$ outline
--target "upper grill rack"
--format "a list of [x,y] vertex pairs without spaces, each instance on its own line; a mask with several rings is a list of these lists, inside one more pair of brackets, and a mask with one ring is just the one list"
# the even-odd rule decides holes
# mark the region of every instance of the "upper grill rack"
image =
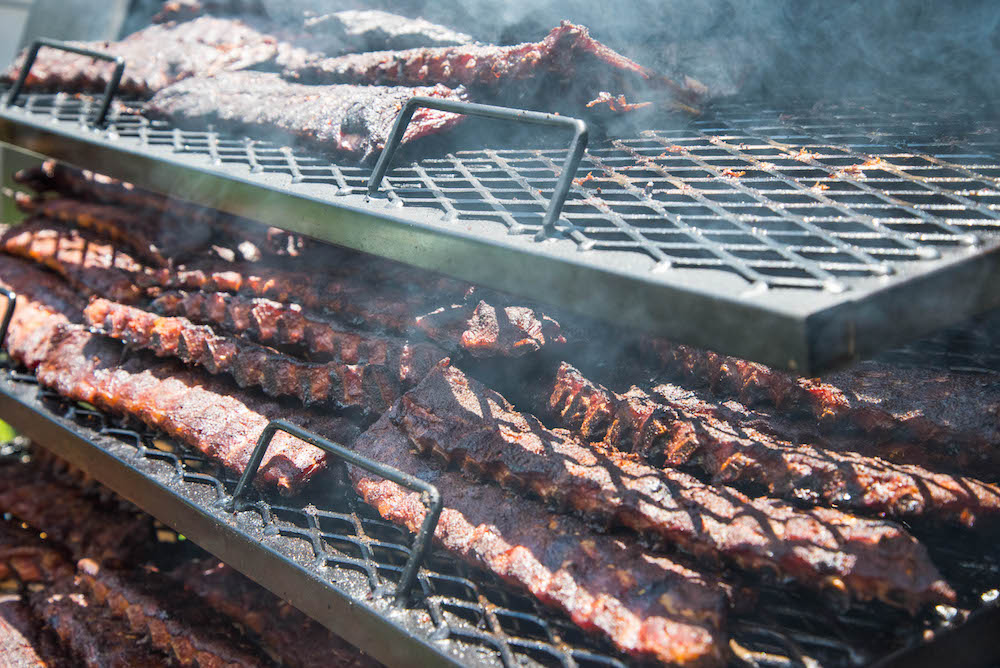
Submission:
[[[648,130],[635,137],[592,142],[562,212],[559,230],[582,250],[606,250],[635,253],[648,260],[649,272],[669,268],[720,269],[736,274],[749,285],[841,291],[849,288],[848,278],[892,275],[905,263],[939,258],[943,248],[977,246],[985,234],[1000,230],[1000,128],[971,122],[972,115],[927,122],[934,114],[922,107],[884,118],[861,108],[834,108],[826,112],[810,108],[808,117],[742,106],[714,109],[714,118],[696,121],[682,130]],[[383,187],[389,199],[405,206],[437,209],[454,220],[493,221],[516,235],[536,235],[566,155],[565,149],[482,149],[423,159],[411,166],[391,169]],[[340,165],[263,140],[228,138],[225,133],[182,130],[142,115],[112,114],[109,131],[145,144],[170,146],[176,152],[206,154],[213,162],[246,165],[253,172],[290,174],[293,182],[335,185],[337,195],[366,195],[371,169]],[[73,104],[64,96],[35,96],[29,110],[81,123],[92,115],[91,104]],[[965,136],[941,135],[967,126]],[[880,162],[853,172],[874,157]],[[844,134],[844,127],[856,128],[859,133]]]
[[[667,127],[591,142],[557,224],[558,238],[535,241],[566,155],[566,149],[531,146],[438,152],[390,171],[377,198],[366,197],[371,170],[270,141],[205,130],[184,130],[143,115],[140,103],[114,104],[105,131],[81,130],[96,114],[97,103],[85,95],[27,94],[23,111],[10,109],[0,115],[10,126],[1,138],[149,186],[166,190],[173,167],[194,167],[269,188],[269,194],[308,197],[328,206],[321,220],[289,199],[270,208],[267,199],[251,199],[243,187],[178,190],[177,194],[360,249],[552,301],[592,314],[648,328],[690,343],[808,373],[902,339],[904,333],[928,331],[1000,303],[996,289],[969,290],[970,280],[993,285],[1000,228],[1000,126],[980,109],[945,111],[933,104],[813,105],[791,102],[779,108],[761,103],[722,104],[682,127]],[[157,169],[132,167],[96,152],[61,153],[62,144],[23,133],[24,118],[75,140],[139,153],[154,160]],[[367,217],[356,229],[348,226],[336,206],[362,208]],[[380,229],[374,224],[395,217],[424,224],[424,228]],[[467,253],[470,239],[489,252]],[[721,322],[740,324],[739,336]]]

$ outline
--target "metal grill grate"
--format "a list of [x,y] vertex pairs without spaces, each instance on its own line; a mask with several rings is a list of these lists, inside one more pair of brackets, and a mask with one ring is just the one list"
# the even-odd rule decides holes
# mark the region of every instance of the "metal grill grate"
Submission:
[[[979,245],[984,235],[1000,231],[1000,128],[974,110],[942,116],[919,104],[898,112],[846,105],[775,108],[742,104],[713,108],[711,115],[680,130],[647,130],[635,136],[592,143],[563,212],[561,231],[583,250],[609,250],[637,253],[649,259],[651,272],[666,268],[721,269],[740,275],[748,284],[839,291],[848,290],[850,278],[890,275],[907,263],[939,258],[943,249]],[[558,149],[502,150],[486,149],[426,158],[391,171],[386,182],[389,199],[410,207],[430,207],[458,220],[493,221],[516,235],[536,234],[566,151]],[[120,106],[111,116],[109,133],[152,146],[168,146],[178,153],[204,154],[216,163],[243,164],[252,171],[288,174],[293,182],[331,184],[333,195],[364,195],[370,169],[334,164],[327,159],[265,141],[228,137],[224,133],[181,130],[140,115],[140,108]],[[83,123],[96,112],[93,99],[66,95],[32,95],[27,109],[63,121]]]
[[[190,182],[201,201],[335,242],[561,304],[719,351],[808,372],[901,339],[900,330],[922,331],[960,319],[999,301],[987,290],[970,297],[964,280],[991,281],[1000,240],[1000,125],[982,110],[944,111],[932,104],[812,105],[790,101],[779,109],[762,103],[720,105],[681,127],[662,127],[591,142],[557,225],[558,238],[534,241],[566,153],[533,135],[518,148],[459,150],[462,141],[390,171],[377,198],[366,198],[369,169],[269,141],[213,131],[184,130],[143,116],[140,102],[116,104],[105,132],[86,128],[98,105],[88,96],[34,94],[24,96],[27,120],[62,132],[59,142],[7,130],[16,143],[51,152],[72,139],[85,144],[60,157],[141,182],[183,166],[200,170]],[[323,204],[356,207],[369,216],[353,229],[342,216],[334,226],[319,209],[300,210],[300,200],[286,197],[278,208],[274,195],[305,197]],[[228,180],[199,190],[206,170],[221,170],[226,179],[245,179],[268,190],[260,199],[226,195]],[[86,150],[98,146],[138,153],[157,162],[126,168],[130,161]],[[748,330],[737,336],[716,323],[738,309]],[[423,225],[417,239],[414,225],[383,229],[374,223],[394,217]],[[471,239],[503,254],[480,253],[465,244]],[[932,322],[926,317],[931,300],[939,304]],[[633,297],[624,305],[619,296],[625,289]],[[177,184],[169,175],[155,185]]]
[[[443,553],[434,551],[419,574],[417,603],[405,612],[394,611],[378,594],[391,591],[407,558],[412,538],[399,528],[383,521],[332,473],[295,501],[259,497],[245,503],[227,523],[244,527],[251,516],[263,526],[261,545],[320,575],[326,586],[298,594],[301,598],[322,599],[331,589],[354,600],[358,605],[374,607],[398,625],[381,628],[378,638],[387,643],[405,633],[435,645],[464,664],[491,666],[623,666],[629,661],[561,616],[511,590],[489,574],[460,563]],[[920,644],[926,633],[960,624],[963,615],[942,608],[915,618],[881,604],[856,605],[844,610],[810,593],[747,579],[736,586],[752,595],[730,619],[732,666],[861,666],[898,648]],[[145,477],[147,484],[162,483],[172,493],[211,509],[221,509],[229,502],[237,478],[201,455],[175,445],[161,435],[139,428],[37,387],[33,376],[11,368],[3,373],[0,392],[17,394],[41,415],[61,415],[90,446],[104,448]],[[933,531],[922,537],[935,561],[960,593],[962,608],[974,610],[996,600],[995,586],[1000,586],[1000,555],[989,540],[964,533]],[[103,444],[94,433],[115,437]],[[170,517],[159,518],[172,525]]]

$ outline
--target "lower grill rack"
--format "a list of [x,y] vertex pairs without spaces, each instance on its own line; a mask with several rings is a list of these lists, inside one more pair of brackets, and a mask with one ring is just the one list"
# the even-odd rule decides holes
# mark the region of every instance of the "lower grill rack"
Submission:
[[[333,471],[295,500],[268,498],[252,493],[235,513],[229,510],[238,479],[219,465],[142,427],[138,428],[40,387],[33,376],[8,366],[0,371],[0,413],[26,436],[83,469],[166,524],[296,606],[387,665],[546,666],[625,666],[629,659],[491,576],[435,550],[425,558],[407,608],[394,607],[391,596],[409,557],[413,537],[376,516]],[[905,655],[908,665],[916,665],[930,637],[960,637],[965,615],[942,607],[916,618],[882,604],[857,604],[841,610],[811,594],[765,582],[742,580],[736,588],[753,594],[736,598],[751,601],[730,616],[732,666],[862,666],[895,652],[916,651],[916,656]],[[960,594],[962,608],[1000,618],[993,604],[1000,588],[1000,554],[989,541],[959,531],[921,535],[935,561]]]

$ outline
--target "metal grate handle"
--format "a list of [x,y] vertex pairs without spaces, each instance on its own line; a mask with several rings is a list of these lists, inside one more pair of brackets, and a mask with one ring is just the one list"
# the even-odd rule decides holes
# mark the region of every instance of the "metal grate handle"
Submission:
[[4,349],[6,341],[6,337],[9,327],[16,306],[17,294],[11,290],[4,288],[0,288],[0,295],[7,297],[7,303],[0,325],[0,349]]
[[536,238],[543,239],[552,234],[588,142],[589,134],[586,122],[579,119],[534,111],[422,96],[410,98],[400,112],[368,183],[368,194],[373,195],[377,192],[416,109],[425,108],[460,114],[541,125],[569,127],[574,133],[562,171],[543,219],[543,226]]
[[288,433],[354,465],[421,494],[421,498],[428,509],[415,540],[395,593],[395,605],[404,605],[415,581],[419,568],[428,549],[443,507],[441,496],[436,487],[413,476],[360,455],[353,451],[282,419],[271,421],[261,433],[250,460],[235,489],[229,507],[230,511],[235,512],[236,502],[256,475],[268,446],[278,431]]
[[31,69],[42,46],[48,47],[114,63],[115,67],[103,95],[95,123],[97,127],[103,126],[113,97],[120,83],[126,64],[124,58],[81,47],[65,42],[44,38],[33,41],[18,78],[9,92],[4,106],[13,106],[21,93]]

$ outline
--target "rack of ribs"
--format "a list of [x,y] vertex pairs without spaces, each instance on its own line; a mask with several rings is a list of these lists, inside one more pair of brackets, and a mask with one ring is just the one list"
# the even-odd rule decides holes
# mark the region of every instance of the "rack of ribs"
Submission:
[[[454,100],[464,100],[464,93],[441,85],[406,87],[339,85],[316,87],[290,82],[271,72],[240,71],[192,77],[162,89],[149,100],[144,110],[151,116],[169,119],[180,127],[204,128],[208,124],[252,132],[256,138],[272,138],[280,142],[295,141],[326,152],[354,157],[363,160],[371,158],[384,147],[400,109],[413,96],[423,96]],[[448,130],[465,118],[460,115],[423,108],[416,111],[402,141],[406,143]]]
[[188,364],[202,367],[211,373],[231,375],[240,387],[258,387],[271,397],[292,396],[306,404],[331,403],[340,408],[355,408],[367,413],[379,414],[397,399],[402,389],[401,376],[418,381],[440,357],[418,360],[424,367],[391,367],[376,363],[348,364],[337,362],[308,362],[234,336],[218,334],[207,325],[197,325],[183,317],[166,317],[103,299],[94,299],[84,312],[85,319],[99,331],[132,347],[149,350],[159,357],[174,357]]
[[650,395],[637,387],[621,395],[590,382],[572,366],[563,363],[554,381],[549,402],[549,412],[556,416],[560,424],[590,442],[602,442],[626,452],[634,452],[657,466],[697,465],[719,484],[731,484],[752,491],[766,489],[770,494],[813,504],[826,504],[903,519],[924,519],[972,525],[978,521],[996,521],[1000,508],[1000,487],[972,478],[939,473],[917,465],[898,464],[852,452],[833,450],[811,444],[791,444],[758,429],[754,423],[726,420],[731,414],[725,405],[705,402],[689,391],[669,384],[658,385]]
[[[147,97],[173,83],[195,75],[209,76],[214,73],[242,69],[276,60],[279,50],[278,40],[241,20],[206,16],[186,23],[150,26],[115,42],[74,42],[78,46],[125,58],[126,66],[119,87],[120,93],[131,96]],[[107,86],[112,70],[111,64],[94,61],[88,57],[44,48],[38,56],[25,83],[27,89],[62,92],[101,92]],[[0,78],[8,82],[16,81],[27,55],[22,53]]]
[[72,564],[60,550],[51,544],[41,540],[38,534],[14,525],[12,522],[2,521],[0,525],[0,581],[15,580],[20,584],[53,582],[76,571]]
[[106,568],[91,560],[85,559],[78,562],[79,579],[83,588],[99,604],[107,606],[116,617],[126,620],[134,632],[148,635],[153,646],[173,656],[182,666],[213,666],[239,668],[273,665],[269,660],[261,656],[261,651],[243,638],[226,621],[211,613],[200,599],[177,587],[169,578],[150,568],[131,572]]
[[[247,395],[231,384],[187,370],[173,361],[155,363],[135,355],[123,361],[122,346],[67,321],[33,300],[19,299],[8,337],[7,348],[13,358],[33,368],[40,383],[71,400],[87,402],[109,413],[133,417],[200,451],[234,471],[243,472],[259,436],[270,420],[285,417],[307,429],[320,429],[338,442],[350,445],[358,431],[348,419],[334,416],[321,416]],[[325,457],[322,451],[284,433],[276,435],[256,479],[285,493],[294,492],[324,466]]]
[[[95,506],[77,489],[47,480],[33,467],[9,467],[0,470],[0,512],[8,513],[64,546],[76,558],[88,557],[104,562],[118,564],[141,558],[155,541],[152,520],[149,516],[105,509]],[[48,556],[36,565],[42,568]]]
[[197,596],[216,612],[230,618],[259,636],[261,642],[289,668],[323,668],[332,665],[344,668],[374,668],[380,664],[366,656],[322,626],[230,567],[212,558],[185,563],[169,573],[170,577],[182,584],[184,588]]
[[111,297],[117,301],[132,302],[140,298],[141,290],[136,284],[145,267],[120,249],[110,245],[101,237],[90,230],[67,227],[59,223],[41,219],[30,219],[26,222],[10,228],[0,236],[0,247],[6,253],[31,260],[52,270],[64,277],[71,285],[86,293]]
[[150,647],[143,633],[132,631],[127,622],[117,618],[107,608],[97,604],[70,576],[51,587],[30,594],[28,599],[31,609],[55,635],[73,660],[65,662],[67,666],[85,666],[89,668],[125,667],[150,668],[166,668],[174,664],[168,656]]
[[201,324],[208,324],[267,345],[295,346],[303,348],[313,357],[332,360],[346,364],[373,364],[387,366],[406,388],[413,385],[446,354],[433,344],[412,341],[389,335],[355,330],[333,320],[309,314],[296,304],[286,304],[263,298],[252,298],[242,295],[217,292],[195,292],[169,291],[154,300],[150,307],[152,311],[165,316],[179,316]]
[[72,668],[72,663],[59,645],[59,640],[49,629],[44,627],[40,618],[34,614],[29,606],[15,594],[0,595],[0,655],[3,659],[3,668]]
[[874,361],[864,361],[821,379],[802,378],[755,363],[673,343],[661,338],[646,337],[641,344],[647,359],[682,379],[704,385],[721,397],[736,397],[746,406],[771,405],[784,412],[797,413],[817,421],[815,427],[828,436],[851,432],[868,437],[870,452],[895,461],[907,461],[914,448],[900,449],[899,444],[910,443],[923,446],[923,456],[928,463],[948,468],[959,466],[964,470],[981,470],[984,465],[990,467],[994,476],[1000,472],[1000,459],[993,445],[1000,439],[1000,399],[995,384],[976,374],[929,369],[903,368]]
[[704,87],[693,82],[682,85],[625,57],[591,37],[587,28],[564,21],[539,42],[508,46],[470,45],[361,53],[329,58],[309,59],[300,68],[286,68],[284,76],[308,83],[397,85],[414,86],[433,84],[468,87],[479,95],[508,99],[525,94],[524,82],[533,81],[530,92],[545,91],[545,83],[564,93],[567,87],[585,103],[608,91],[632,97],[650,95],[661,98],[670,97],[685,105],[696,104],[705,95]]
[[492,479],[508,490],[533,494],[552,508],[576,512],[590,523],[607,528],[624,526],[715,563],[722,558],[748,569],[770,571],[815,588],[835,587],[861,599],[881,598],[914,610],[927,602],[948,602],[955,596],[931,562],[923,546],[898,525],[886,521],[863,519],[832,509],[799,510],[786,503],[770,499],[751,499],[731,488],[707,486],[691,476],[671,469],[656,469],[621,451],[577,440],[562,430],[549,430],[533,416],[519,412],[501,396],[444,361],[386,414],[418,451],[437,456],[481,478]]
[[19,209],[33,216],[92,230],[99,236],[123,245],[133,252],[136,258],[152,266],[166,266],[169,258],[176,258],[206,247],[209,240],[208,228],[183,221],[165,221],[153,216],[148,212],[135,212],[116,205],[107,205],[84,202],[68,198],[35,199],[23,193],[16,193],[15,201]]
[[[263,225],[255,221],[193,204],[137,187],[130,183],[54,161],[48,160],[39,165],[21,170],[14,174],[13,180],[33,190],[39,195],[54,194],[86,204],[97,204],[121,207],[129,211],[127,221],[141,217],[155,224],[157,235],[149,235],[153,239],[163,236],[165,242],[183,245],[177,250],[162,254],[172,258],[174,253],[189,252],[201,243],[203,235],[213,235],[218,242],[234,240],[246,259],[259,259],[263,254],[286,255],[297,255],[310,244],[307,239],[280,229]],[[117,224],[115,229],[105,231],[127,237],[135,231]],[[166,222],[172,229],[164,235],[160,228]]]
[[[726,600],[715,576],[704,576],[667,557],[649,552],[626,538],[597,533],[574,517],[550,513],[541,503],[505,492],[500,487],[472,483],[460,473],[441,470],[412,452],[408,437],[384,414],[354,445],[355,452],[430,482],[442,492],[445,504],[435,531],[436,542],[453,555],[482,568],[567,615],[584,630],[604,636],[620,650],[644,658],[653,658],[673,665],[706,667],[722,665],[721,632]],[[362,499],[377,510],[382,517],[415,533],[427,512],[419,494],[351,466],[351,480]]]
[[[200,268],[195,264],[180,270],[158,270],[144,279],[146,289],[195,291],[241,294],[268,299],[281,304],[282,317],[298,319],[298,308],[332,314],[350,324],[386,330],[406,335],[417,329],[447,351],[466,351],[478,357],[494,356],[515,357],[539,350],[544,346],[565,342],[557,321],[532,307],[495,305],[473,297],[470,303],[437,308],[429,313],[424,313],[420,302],[395,286],[374,286],[358,276],[343,277],[289,270],[216,266]],[[182,300],[170,299],[171,312],[197,320],[203,317],[204,303],[196,299]],[[240,308],[245,302],[227,298],[226,303]],[[166,300],[161,306],[168,307]]]

